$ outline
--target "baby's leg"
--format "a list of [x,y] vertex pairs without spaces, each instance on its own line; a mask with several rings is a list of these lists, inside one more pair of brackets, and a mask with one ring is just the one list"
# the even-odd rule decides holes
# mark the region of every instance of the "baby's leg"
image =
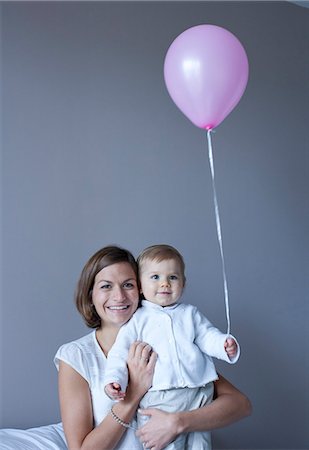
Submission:
[[183,448],[182,446],[182,450],[211,450],[212,448],[211,437],[211,433],[209,432],[193,432],[195,433],[190,433],[187,435],[187,439],[184,446]]
[[[148,391],[141,400],[139,407],[142,409],[154,408],[163,410],[169,412],[174,412],[177,410],[177,406],[175,406],[175,395],[176,391],[182,391],[182,389],[169,389],[171,390],[153,391]],[[138,429],[142,426],[149,420],[149,416],[144,416],[138,413],[137,415],[138,425]]]
[[[186,441],[183,450],[212,450],[211,437],[211,432],[193,432],[186,435]],[[213,383],[209,383],[204,387],[200,389],[191,405],[190,409],[196,409],[204,406],[211,403],[213,399],[213,395],[214,391]]]
[[[209,397],[213,395],[213,384],[210,382],[208,389],[204,388],[182,388],[159,391],[150,391],[145,395],[141,401],[140,406],[141,409],[155,408],[163,410],[170,413],[181,411],[196,409],[210,401]],[[211,450],[210,437],[210,433],[192,433],[188,434],[183,434],[178,437],[171,443],[165,447],[165,450],[184,450],[188,449],[199,450]],[[143,416],[138,413],[138,429],[149,420],[148,416]],[[198,436],[194,439],[193,435],[206,435],[202,438]]]
[[[195,389],[186,389],[174,389],[158,391],[148,391],[142,399],[140,403],[140,408],[143,409],[153,408],[160,409],[164,411],[172,413],[177,411],[184,410],[188,409],[189,401],[188,395],[191,396],[191,392],[187,392]],[[186,434],[182,434],[170,444],[163,449],[165,450],[182,450],[185,448]],[[149,417],[138,414],[138,428],[144,425],[149,419]]]

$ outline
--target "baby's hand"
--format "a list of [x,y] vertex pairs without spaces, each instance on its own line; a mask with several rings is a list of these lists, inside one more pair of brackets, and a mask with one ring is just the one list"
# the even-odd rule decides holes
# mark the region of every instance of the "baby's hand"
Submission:
[[121,392],[121,387],[118,383],[114,382],[115,383],[110,383],[105,386],[105,392],[110,399],[118,401],[123,400],[124,400],[125,396],[125,392]]
[[225,350],[230,359],[231,359],[236,356],[237,352],[237,345],[236,341],[232,338],[227,338],[224,344]]

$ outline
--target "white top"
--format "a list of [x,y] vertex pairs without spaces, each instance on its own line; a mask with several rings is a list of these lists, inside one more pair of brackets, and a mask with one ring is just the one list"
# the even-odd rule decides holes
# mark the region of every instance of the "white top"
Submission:
[[[78,372],[88,383],[91,394],[94,420],[94,425],[98,426],[109,412],[114,402],[108,398],[104,391],[103,379],[106,366],[106,358],[97,341],[94,330],[91,333],[79,339],[63,345],[59,349],[56,354],[54,361],[58,370],[60,360],[65,362]],[[142,450],[143,448],[139,440],[135,435],[135,430],[128,429],[117,446],[116,450]]]
[[154,351],[158,354],[151,391],[188,387],[200,387],[218,378],[211,356],[227,361],[232,364],[238,360],[240,353],[239,344],[237,354],[231,361],[226,353],[224,347],[225,340],[230,336],[223,333],[215,327],[211,323],[195,306],[180,303],[167,307],[163,307],[143,299],[141,306],[127,323],[121,327],[115,342],[108,355],[107,365],[105,369],[104,385],[117,381],[125,391],[128,380],[128,373],[126,364],[129,348],[132,342],[138,340],[146,342],[151,345]]

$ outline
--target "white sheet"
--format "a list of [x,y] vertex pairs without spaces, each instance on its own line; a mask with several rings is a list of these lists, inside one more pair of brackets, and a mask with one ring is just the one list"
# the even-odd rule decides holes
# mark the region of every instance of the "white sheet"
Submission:
[[67,447],[63,430],[62,423],[38,427],[25,430],[17,429],[0,429],[0,449],[3,450],[67,450]]

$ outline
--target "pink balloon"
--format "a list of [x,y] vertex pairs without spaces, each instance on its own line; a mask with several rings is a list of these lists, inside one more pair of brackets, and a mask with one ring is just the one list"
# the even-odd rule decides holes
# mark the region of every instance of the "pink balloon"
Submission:
[[173,41],[166,54],[164,65],[164,76],[167,89],[171,97],[180,110],[197,126],[204,129],[212,129],[219,125],[238,103],[247,85],[249,68],[247,55],[242,45],[236,37],[226,29],[213,25],[199,25],[188,29],[182,33]]

